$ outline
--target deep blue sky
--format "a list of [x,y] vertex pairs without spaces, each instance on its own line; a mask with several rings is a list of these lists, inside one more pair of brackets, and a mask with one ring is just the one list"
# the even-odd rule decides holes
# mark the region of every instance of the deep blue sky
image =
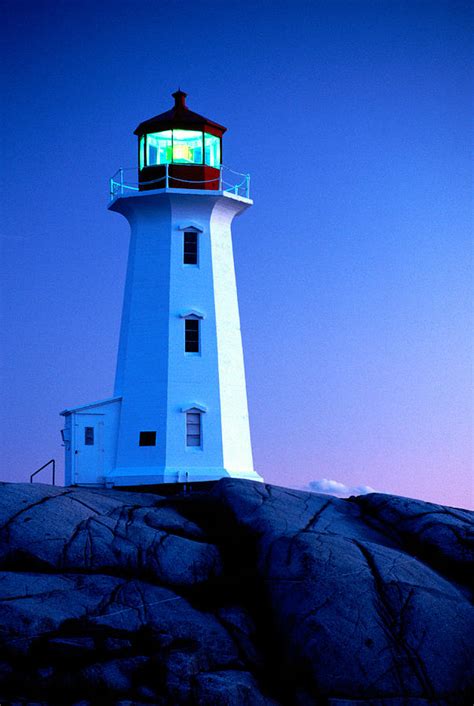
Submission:
[[254,207],[235,223],[234,239],[255,463],[267,481],[297,487],[322,478],[463,506],[472,502],[471,393],[471,251],[470,122],[472,106],[472,19],[467,2],[230,2],[28,2],[6,1],[2,160],[3,342],[4,374],[1,427],[2,478],[26,480],[30,472],[53,456],[62,460],[60,409],[109,396],[112,389],[128,242],[127,222],[106,210],[108,179],[117,167],[136,165],[136,124],[171,107],[170,93],[181,85],[191,108],[229,127],[224,140],[224,163],[238,170],[251,172]]

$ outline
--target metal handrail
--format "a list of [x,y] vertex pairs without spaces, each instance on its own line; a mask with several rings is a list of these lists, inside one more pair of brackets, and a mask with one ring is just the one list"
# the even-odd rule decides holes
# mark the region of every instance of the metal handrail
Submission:
[[44,469],[51,464],[52,464],[52,484],[54,487],[55,483],[55,465],[56,467],[55,459],[51,459],[41,467],[33,473],[30,476],[30,483],[33,483],[33,478]]
[[[155,184],[156,188],[160,188],[158,185],[164,182],[163,188],[168,189],[177,187],[170,187],[169,184],[170,177],[175,182],[200,185],[219,182],[219,186],[218,191],[222,193],[232,193],[246,198],[250,198],[250,175],[248,174],[237,172],[222,164],[219,169],[219,176],[211,179],[203,180],[188,180],[173,175],[169,173],[169,163],[165,165],[165,175],[156,179],[145,181],[141,181],[140,184],[149,186]],[[135,191],[139,191],[139,187],[138,182],[125,181],[124,176],[124,172],[135,171],[135,168],[121,168],[110,178],[110,197],[112,201],[119,196],[122,196],[127,190]],[[236,183],[224,180],[224,176],[227,172],[244,178],[240,182]]]

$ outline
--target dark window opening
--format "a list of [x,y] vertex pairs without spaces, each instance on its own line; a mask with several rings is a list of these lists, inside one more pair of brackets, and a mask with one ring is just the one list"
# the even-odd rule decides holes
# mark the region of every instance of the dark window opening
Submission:
[[198,412],[186,412],[186,446],[191,447],[199,447],[202,445],[201,434],[201,414]]
[[139,439],[139,446],[156,446],[156,431],[141,431]]
[[200,321],[196,318],[185,318],[185,352],[190,353],[199,353],[199,325]]
[[191,231],[185,231],[184,233],[183,264],[196,265],[198,261],[198,254],[197,250],[198,240],[198,233]]
[[85,427],[84,432],[84,444],[87,445],[94,445],[94,427]]

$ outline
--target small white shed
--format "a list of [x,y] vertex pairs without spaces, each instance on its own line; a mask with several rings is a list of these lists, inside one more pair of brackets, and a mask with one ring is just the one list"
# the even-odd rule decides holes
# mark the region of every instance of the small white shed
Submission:
[[106,482],[105,478],[115,467],[118,428],[120,413],[121,397],[113,397],[105,400],[70,409],[64,410],[61,414],[65,419],[62,435],[65,448],[65,485],[86,484],[95,485]]

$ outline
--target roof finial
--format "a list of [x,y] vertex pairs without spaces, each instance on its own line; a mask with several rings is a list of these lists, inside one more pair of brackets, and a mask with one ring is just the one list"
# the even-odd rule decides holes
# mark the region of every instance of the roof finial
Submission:
[[185,92],[181,91],[180,86],[177,91],[172,94],[175,100],[175,108],[180,109],[186,109],[185,98],[186,100],[187,95]]

